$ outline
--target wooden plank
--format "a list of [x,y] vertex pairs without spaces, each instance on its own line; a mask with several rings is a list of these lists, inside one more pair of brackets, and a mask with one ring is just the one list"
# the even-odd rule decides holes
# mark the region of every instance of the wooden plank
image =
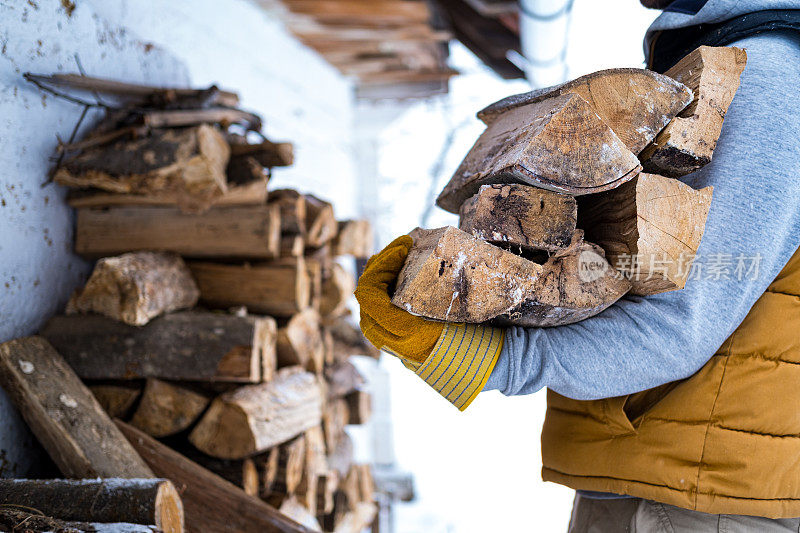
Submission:
[[200,299],[208,305],[225,309],[238,306],[245,306],[250,312],[266,314],[277,317],[290,317],[309,306],[310,296],[310,282],[303,257],[296,258],[282,258],[268,263],[248,264],[241,265],[201,262],[190,262],[189,267],[196,280],[200,290]]
[[747,62],[747,55],[744,49],[732,47],[715,47],[701,46],[685,57],[669,70],[665,74],[687,85],[694,93],[694,101],[662,131],[651,145],[642,152],[641,158],[647,171],[672,177],[678,177],[695,171],[710,162],[723,126],[724,117],[739,87],[741,74]]
[[269,317],[240,317],[232,315],[199,311],[187,311],[167,315],[154,320],[144,327],[132,327],[101,316],[58,316],[51,319],[41,331],[41,335],[56,347],[79,376],[85,379],[140,379],[149,377],[185,381],[245,383],[256,383],[261,380],[264,361],[274,359],[274,320]]
[[541,266],[483,241],[453,227],[447,227],[434,230],[415,229],[412,233],[414,244],[398,277],[397,286],[392,302],[396,305],[418,315],[444,321],[481,323],[507,312],[519,305],[533,289],[542,271]]
[[558,193],[523,185],[509,184],[483,185],[477,194],[462,204],[460,211],[459,229],[476,237],[513,250],[520,254],[524,251],[530,252],[536,250],[556,251],[567,247],[571,242],[577,219],[577,205],[574,198]]
[[71,297],[66,308],[66,314],[97,313],[130,325],[143,326],[152,319],[162,314],[194,306],[198,300],[199,292],[190,272],[181,258],[177,254],[152,252],[137,252],[99,259],[87,283]]
[[536,90],[531,92],[512,96],[499,101],[480,111],[477,116],[488,125],[513,109],[567,94],[575,94],[583,98],[604,123],[608,125],[634,154],[639,154],[674,117],[692,101],[692,91],[681,83],[667,76],[643,69],[624,68],[604,70],[586,75],[556,87]]
[[193,388],[152,378],[148,378],[139,404],[130,421],[131,425],[154,437],[164,437],[178,433],[188,428],[202,413],[210,402],[209,396]]
[[34,509],[46,515],[70,521],[153,525],[166,533],[181,533],[184,529],[183,505],[177,490],[171,481],[164,479],[111,479],[56,480],[0,479],[0,505]]
[[190,435],[190,440],[198,449],[211,456],[229,459],[240,459],[266,450],[291,438],[320,423],[321,417],[322,391],[316,376],[296,368],[292,367],[279,370],[273,382],[257,385],[245,386],[217,397]]
[[94,257],[113,255],[131,251],[148,250],[175,252],[185,257],[211,258],[270,259],[279,256],[280,236],[280,213],[278,208],[266,205],[213,207],[202,213],[184,213],[177,207],[139,206],[121,206],[98,209],[78,209],[77,216],[75,250],[78,254]]
[[113,477],[132,478],[147,478],[154,477],[152,472],[123,437],[86,386],[80,380],[60,355],[42,337],[27,337],[0,344],[0,385],[9,396],[36,437],[65,476],[79,478]]
[[119,428],[142,457],[158,475],[171,480],[181,492],[184,506],[187,533],[203,533],[211,531],[225,533],[312,533],[310,529],[301,526],[257,498],[245,494],[242,490],[129,425],[116,421]]
[[633,282],[631,294],[646,295],[684,288],[691,271],[691,265],[701,241],[712,198],[713,187],[696,190],[677,180],[643,172],[638,178],[615,190],[582,199],[579,203],[579,226],[585,230],[586,238],[604,248],[608,262]]
[[567,94],[509,109],[493,120],[476,142],[438,198],[437,205],[456,214],[462,203],[477,192],[481,185],[513,182],[526,184],[574,195],[594,193],[613,188],[631,179],[641,170],[638,159],[609,127],[603,123],[596,113],[582,97],[574,94]]

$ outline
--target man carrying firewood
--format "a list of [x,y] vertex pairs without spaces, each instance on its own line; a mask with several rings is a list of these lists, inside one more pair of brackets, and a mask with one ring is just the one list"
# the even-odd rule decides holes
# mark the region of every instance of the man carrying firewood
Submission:
[[[550,328],[501,327],[428,321],[391,304],[390,295],[413,241],[410,236],[401,236],[370,260],[356,290],[364,335],[379,348],[401,358],[404,364],[462,410],[482,390],[497,390],[506,395],[529,394],[548,387],[548,409],[542,437],[543,478],[577,489],[570,532],[676,531],[800,531],[800,513],[800,221],[800,97],[800,2],[772,0],[641,0],[646,7],[665,9],[646,34],[648,65],[662,73],[700,45],[746,48],[748,59],[738,92],[728,112],[712,163],[680,179],[696,189],[713,185],[714,197],[692,276],[684,289],[645,297],[627,296],[598,315],[576,324]],[[729,258],[749,258],[745,269]]]

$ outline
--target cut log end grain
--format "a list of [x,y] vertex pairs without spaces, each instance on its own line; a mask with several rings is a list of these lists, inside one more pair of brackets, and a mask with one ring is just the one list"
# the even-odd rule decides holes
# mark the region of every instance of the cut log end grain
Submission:
[[353,294],[356,283],[353,275],[337,263],[332,263],[329,274],[321,283],[321,295],[319,305],[320,314],[325,317],[340,315],[346,308],[347,302]]
[[298,365],[312,372],[321,372],[324,361],[324,345],[320,327],[320,318],[319,313],[312,309],[306,309],[290,319],[285,326],[278,329],[276,350],[278,367],[286,367],[294,365]]
[[526,297],[534,287],[541,270],[541,266],[494,246],[453,227],[431,230],[416,229],[412,234],[414,243],[398,278],[397,288],[392,300],[394,304],[414,314],[437,320],[476,323],[484,322],[509,311],[524,301]]
[[373,231],[369,220],[345,220],[338,222],[338,232],[334,244],[334,255],[350,255],[360,258],[366,258],[372,255],[373,251],[374,241]]
[[312,195],[305,195],[306,211],[306,245],[314,248],[322,246],[337,236],[338,229],[338,224],[335,218],[333,208],[331,204]]
[[692,261],[701,241],[712,198],[712,187],[696,190],[678,180],[643,172],[637,179],[615,190],[581,199],[579,206],[579,226],[585,230],[586,237],[603,248],[610,263],[632,282],[631,294],[646,295],[684,288],[690,272]]
[[542,273],[534,290],[522,304],[496,322],[505,325],[513,325],[527,327],[546,327],[570,324],[595,316],[610,306],[631,289],[631,283],[606,262],[603,250],[596,245],[583,241],[583,231],[575,230],[571,246],[552,255],[542,267]]
[[556,87],[537,90],[503,99],[478,112],[478,117],[486,123],[491,124],[503,114],[515,108],[564,94],[576,94],[582,97],[604,122],[612,129],[634,154],[641,152],[670,121],[692,101],[692,90],[669,76],[642,69],[621,68],[598,71],[578,78]]
[[142,393],[142,389],[141,385],[135,384],[121,384],[103,384],[89,385],[89,388],[105,412],[112,418],[125,418],[128,414]]
[[516,182],[573,195],[589,194],[613,188],[635,176],[641,169],[638,159],[580,95],[565,94],[506,110],[491,122],[467,155],[437,200],[437,205],[450,212],[458,213],[461,203],[478,192],[480,186],[488,184]]
[[140,402],[130,422],[135,427],[154,437],[164,437],[175,434],[189,427],[200,415],[208,405],[210,400],[207,395],[188,387],[151,378],[147,380]]
[[646,148],[640,156],[647,171],[674,177],[678,177],[693,172],[711,161],[722,128],[725,115],[739,87],[741,74],[745,68],[747,57],[745,49],[730,47],[715,47],[701,46],[685,57],[665,74],[691,87],[695,97],[691,104],[662,131],[651,145]]
[[461,205],[459,228],[476,237],[496,244],[507,245],[514,249],[529,251],[538,250],[556,251],[568,247],[576,226],[577,210],[575,199],[570,196],[528,186],[515,184],[482,185],[477,194]]
[[306,201],[303,195],[296,190],[288,189],[278,189],[270,192],[269,199],[269,204],[277,206],[280,211],[281,229],[281,235],[306,235]]
[[273,382],[257,385],[245,386],[220,396],[213,401],[211,406],[189,435],[190,440],[198,449],[211,456],[228,459],[239,459],[256,454],[285,441],[320,423],[322,412],[322,390],[316,377],[297,368],[292,367],[279,370]]
[[194,306],[198,300],[199,292],[190,272],[180,257],[171,253],[137,252],[101,259],[97,264],[86,285],[73,296],[67,306],[67,313],[98,313],[131,325],[141,326],[146,324],[153,318],[164,313]]

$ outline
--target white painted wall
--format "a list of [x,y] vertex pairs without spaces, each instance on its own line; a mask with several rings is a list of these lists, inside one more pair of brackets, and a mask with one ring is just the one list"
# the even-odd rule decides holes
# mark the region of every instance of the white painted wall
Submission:
[[[245,0],[137,0],[76,0],[77,7],[69,16],[58,0],[0,0],[0,342],[34,333],[48,316],[60,311],[71,292],[84,279],[89,266],[72,254],[72,212],[63,202],[65,190],[52,184],[42,188],[57,136],[67,139],[82,109],[43,94],[22,79],[22,72],[77,72],[74,56],[77,52],[87,74],[162,85],[207,85],[213,83],[241,92],[242,105],[263,115],[270,138],[295,142],[296,166],[276,171],[272,187],[293,186],[333,200],[340,217],[357,215],[358,204],[352,157],[352,85],[311,50],[301,45],[264,11]],[[0,389],[0,477],[23,476],[35,470],[40,461],[40,451],[4,394]]]

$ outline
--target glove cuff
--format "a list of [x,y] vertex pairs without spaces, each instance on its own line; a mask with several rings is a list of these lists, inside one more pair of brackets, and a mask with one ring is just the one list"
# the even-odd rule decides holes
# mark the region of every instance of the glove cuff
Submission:
[[410,360],[401,358],[404,365],[413,371],[441,395],[462,411],[466,409],[484,387],[496,363],[504,342],[504,330],[500,328],[471,324],[461,324],[447,323],[431,353],[423,363],[416,363]]

